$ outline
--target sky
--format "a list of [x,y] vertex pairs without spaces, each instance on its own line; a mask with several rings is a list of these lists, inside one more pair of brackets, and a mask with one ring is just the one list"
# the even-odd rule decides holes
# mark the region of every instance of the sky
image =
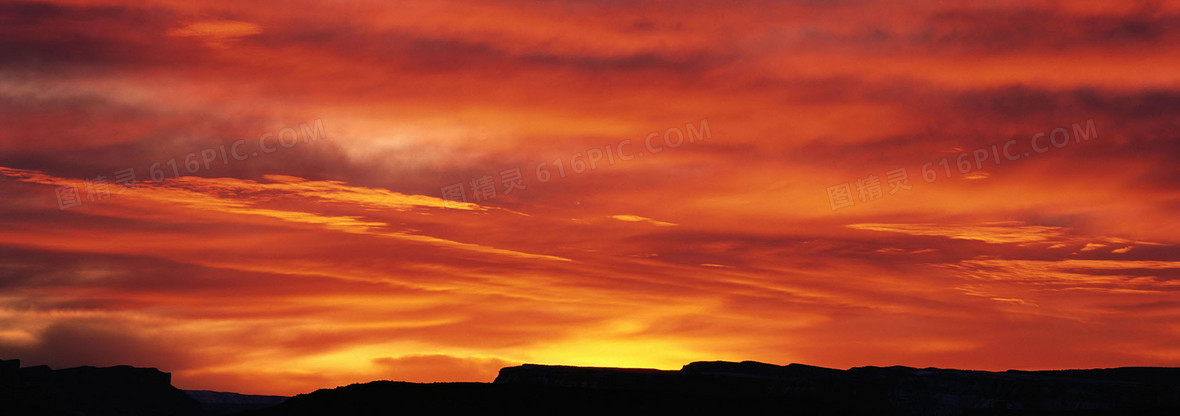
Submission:
[[675,369],[694,360],[750,360],[835,367],[900,365],[988,370],[1180,365],[1180,33],[1180,1],[618,1],[614,0],[321,2],[15,0],[0,3],[0,347],[0,359],[20,358],[25,366],[131,365],[168,370],[178,388],[284,395],[376,379],[415,381],[491,381],[501,367],[528,363]]

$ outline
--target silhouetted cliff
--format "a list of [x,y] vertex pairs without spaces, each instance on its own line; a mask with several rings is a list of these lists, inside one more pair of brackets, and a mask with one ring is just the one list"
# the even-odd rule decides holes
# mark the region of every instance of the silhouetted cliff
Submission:
[[[1180,369],[1160,368],[1131,368],[1055,371],[1020,371],[992,372],[900,367],[858,367],[846,371],[796,364],[781,366],[752,362],[697,362],[685,366],[679,371],[639,372],[632,370],[527,365],[502,369],[496,383],[535,386],[575,386],[603,390],[644,390],[689,392],[694,395],[720,397],[738,397],[750,395],[774,398],[776,402],[801,404],[808,408],[838,406],[841,411],[871,410],[871,414],[951,415],[974,412],[984,414],[1111,411],[1117,415],[1131,410],[1180,409]],[[851,400],[872,405],[865,409],[849,409],[846,402]]]
[[198,403],[170,384],[170,374],[151,368],[138,368],[123,366],[105,368],[83,367],[55,370],[45,366],[20,368],[18,360],[0,361],[0,414],[11,416],[35,415],[40,416],[75,415],[96,416],[203,415]]
[[697,362],[677,371],[532,365],[504,368],[493,384],[469,383],[420,384],[396,382],[377,382],[354,385],[297,396],[277,406],[251,414],[262,416],[311,415],[379,415],[410,411],[465,413],[496,411],[517,414],[799,414],[832,415],[1129,415],[1180,415],[1180,368],[1133,368],[1029,372],[1022,371],[992,372],[896,367],[867,367],[839,370],[795,364],[782,366],[751,362]]
[[183,392],[170,386],[170,375],[156,370],[123,366],[106,368],[84,367],[52,371],[47,366],[20,368],[18,361],[0,361],[0,414],[7,416],[41,415],[56,416],[154,415],[193,416],[205,414],[198,401],[217,414],[255,408],[243,415],[268,416],[320,415],[359,416],[411,413],[456,414],[508,413],[513,414],[740,414],[839,415],[1180,415],[1180,368],[1124,368],[1089,370],[992,372],[900,367],[863,367],[839,370],[796,364],[781,366],[752,362],[696,362],[677,371],[532,365],[503,368],[494,383],[445,383],[425,384],[382,381],[323,390],[290,398],[199,391]]

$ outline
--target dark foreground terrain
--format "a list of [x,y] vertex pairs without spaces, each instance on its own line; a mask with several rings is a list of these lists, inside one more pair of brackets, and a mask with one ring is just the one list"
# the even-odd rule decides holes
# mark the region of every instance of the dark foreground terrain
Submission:
[[170,384],[170,374],[153,368],[140,368],[121,366],[103,368],[83,367],[55,370],[46,366],[20,367],[20,360],[0,360],[0,416],[142,416],[157,415],[180,416],[201,416],[227,414],[273,406],[287,398],[276,396],[256,396],[204,391],[181,391]]
[[427,384],[381,381],[322,390],[289,398],[210,392],[184,392],[169,385],[169,375],[158,370],[123,367],[50,370],[45,367],[19,368],[15,361],[0,361],[0,415],[201,415],[245,410],[243,416],[447,414],[503,413],[508,414],[713,414],[920,415],[1180,415],[1180,368],[1125,368],[1089,370],[988,372],[900,367],[866,367],[838,370],[796,364],[781,366],[750,362],[701,362],[689,364],[679,371],[527,365],[504,368],[494,383],[441,383]]

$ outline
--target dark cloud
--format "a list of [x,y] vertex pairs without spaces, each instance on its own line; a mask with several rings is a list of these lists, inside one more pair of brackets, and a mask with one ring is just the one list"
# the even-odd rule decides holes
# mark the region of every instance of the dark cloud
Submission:
[[[0,60],[9,72],[19,69],[36,70],[42,77],[49,74],[83,76],[118,70],[141,69],[145,66],[154,66],[190,63],[194,61],[191,46],[165,41],[162,36],[170,26],[174,25],[176,16],[172,11],[161,8],[133,8],[121,6],[79,5],[68,6],[44,3],[8,3],[1,15],[6,16],[6,23],[0,26]],[[135,31],[126,31],[133,26]]]
[[194,364],[192,355],[188,354],[181,340],[147,332],[144,328],[122,322],[109,322],[104,320],[83,318],[70,320],[53,324],[38,333],[38,340],[32,346],[0,342],[0,356],[22,359],[22,365],[48,365],[55,368],[64,368],[87,365],[101,366],[130,365],[144,367],[155,367],[167,372]]
[[1057,10],[1029,8],[1021,10],[995,10],[945,11],[932,14],[923,27],[908,38],[916,45],[952,49],[967,52],[985,51],[995,53],[1010,53],[1018,51],[1056,51],[1113,47],[1147,47],[1166,44],[1180,36],[1176,29],[1180,20],[1180,16],[1148,11],[1120,16],[1081,16]]

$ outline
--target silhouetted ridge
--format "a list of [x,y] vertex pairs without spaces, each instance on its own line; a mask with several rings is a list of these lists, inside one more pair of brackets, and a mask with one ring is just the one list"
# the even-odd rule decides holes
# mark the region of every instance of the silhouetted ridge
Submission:
[[206,412],[217,415],[223,415],[237,413],[244,411],[261,409],[273,406],[284,401],[288,398],[284,396],[254,395],[248,395],[236,393],[199,390],[184,390],[185,394],[197,401]]
[[675,385],[679,379],[679,373],[674,371],[647,369],[560,366],[525,364],[521,366],[502,368],[494,383],[502,384],[555,386],[559,387],[631,389],[647,390],[652,389],[666,389]]
[[18,360],[0,361],[0,402],[5,416],[36,415],[135,416],[164,415],[200,415],[204,413],[196,402],[170,384],[170,374],[151,368],[140,368],[121,366],[104,368],[86,367],[53,370],[46,366],[20,368]]
[[763,414],[816,415],[1129,415],[1180,415],[1180,368],[1129,368],[1094,370],[991,372],[902,367],[862,367],[840,370],[798,364],[783,366],[754,362],[694,362],[677,371],[643,369],[554,366],[529,364],[502,369],[494,383],[449,383],[425,384],[382,382],[355,385],[298,396],[275,407],[250,414],[274,416],[301,415],[378,415],[422,411],[449,413],[570,414]]
[[527,364],[503,369],[493,383],[445,383],[425,384],[383,381],[322,390],[289,398],[200,391],[181,392],[170,385],[170,375],[155,369],[123,366],[104,368],[88,367],[54,370],[44,366],[20,368],[18,361],[0,361],[0,413],[4,415],[93,416],[199,415],[253,409],[242,415],[271,416],[320,415],[356,416],[402,414],[698,414],[881,415],[1180,415],[1180,368],[1126,368],[1083,370],[994,372],[902,367],[863,367],[841,370],[797,364],[782,366],[753,362],[694,362],[677,371],[646,369],[557,366]]

